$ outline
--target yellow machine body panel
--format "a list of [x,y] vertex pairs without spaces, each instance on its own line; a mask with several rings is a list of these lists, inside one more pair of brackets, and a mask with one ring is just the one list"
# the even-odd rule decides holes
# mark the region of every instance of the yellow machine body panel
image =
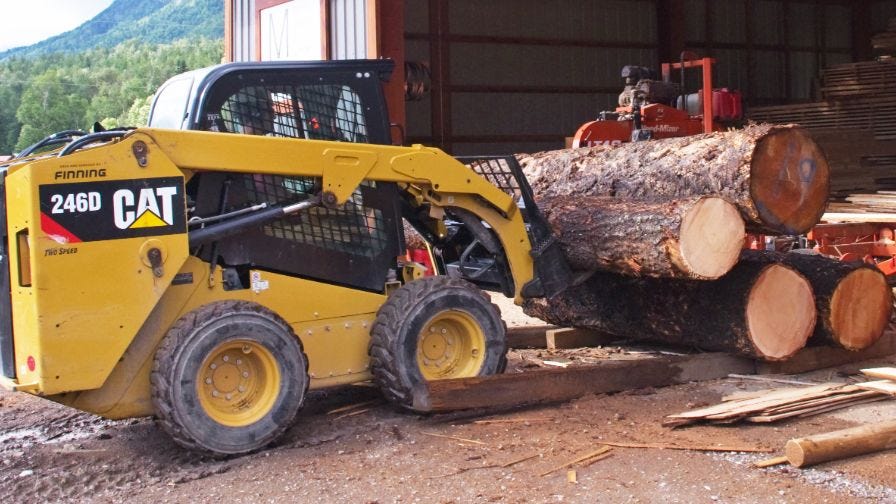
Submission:
[[[6,178],[9,236],[16,238],[11,264],[13,325],[18,382],[21,389],[47,394],[100,387],[177,273],[188,254],[184,221],[183,173],[162,156],[151,167],[140,168],[124,142],[101,149],[84,150],[66,157],[35,161],[12,170]],[[153,270],[149,254],[158,254],[158,275]]]
[[150,315],[102,387],[94,390],[50,396],[53,400],[110,418],[123,418],[153,414],[149,381],[155,351],[170,326],[184,314],[211,302],[236,299],[254,302],[269,307],[288,321],[302,342],[309,363],[310,389],[353,383],[370,379],[368,348],[370,336],[368,332],[378,310],[386,296],[267,272],[256,271],[260,289],[253,290],[225,291],[221,282],[208,283],[209,265],[191,256],[179,272],[180,278],[191,277],[193,282],[171,286]]
[[263,305],[287,321],[301,340],[308,358],[311,389],[370,379],[368,350],[371,325],[387,296],[385,282],[381,293],[260,270],[251,270],[252,288],[226,291],[220,270],[190,254],[185,184],[193,174],[206,171],[311,177],[319,177],[332,205],[344,202],[362,181],[396,182],[419,202],[429,204],[435,213],[452,206],[472,212],[493,228],[505,252],[517,299],[534,274],[526,225],[514,199],[472,170],[437,149],[358,144],[186,131],[139,129],[116,141],[60,157],[50,157],[10,166],[6,181],[16,379],[2,378],[3,386],[46,396],[79,409],[117,418],[151,414],[150,378],[155,352],[171,325],[189,311],[219,300],[245,300]]

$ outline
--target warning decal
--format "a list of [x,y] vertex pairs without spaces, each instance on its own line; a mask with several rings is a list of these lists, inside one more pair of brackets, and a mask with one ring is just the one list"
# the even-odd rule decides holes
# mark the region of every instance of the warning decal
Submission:
[[47,236],[60,243],[71,243],[184,233],[186,229],[184,183],[183,177],[144,179],[41,185],[39,189],[41,212],[41,229]]

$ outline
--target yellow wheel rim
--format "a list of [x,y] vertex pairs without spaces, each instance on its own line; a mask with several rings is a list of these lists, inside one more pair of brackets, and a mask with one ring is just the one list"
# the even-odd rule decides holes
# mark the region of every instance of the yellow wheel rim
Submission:
[[254,341],[246,340],[232,340],[221,344],[214,348],[203,362],[197,374],[197,390],[200,403],[205,412],[216,422],[225,426],[236,427],[247,426],[257,421],[270,411],[279,395],[281,375],[276,360],[268,349]]
[[462,311],[446,311],[435,316],[426,323],[418,337],[417,352],[417,364],[425,380],[432,380],[476,376],[481,369],[485,360],[485,336],[481,328],[472,316]]

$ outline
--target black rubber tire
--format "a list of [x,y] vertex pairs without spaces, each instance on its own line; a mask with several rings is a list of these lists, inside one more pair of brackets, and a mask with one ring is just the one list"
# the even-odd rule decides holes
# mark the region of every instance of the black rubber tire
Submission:
[[[222,301],[206,305],[191,312],[180,319],[171,327],[156,353],[151,378],[152,399],[159,424],[179,444],[188,449],[219,456],[246,453],[262,448],[275,440],[292,425],[304,401],[309,383],[307,360],[300,341],[288,324],[274,312],[258,304],[242,301]],[[280,373],[280,390],[272,405],[262,418],[246,426],[234,427],[224,425],[211,418],[199,402],[196,380],[198,370],[209,353],[222,343],[235,339],[250,340],[266,348],[274,358]]]
[[506,326],[497,307],[483,291],[466,281],[445,276],[423,278],[408,283],[394,292],[379,310],[371,331],[371,343],[369,352],[371,359],[371,369],[375,382],[388,400],[403,408],[413,409],[413,390],[425,382],[417,363],[416,355],[419,335],[425,324],[434,316],[446,310],[459,310],[471,315],[484,333],[486,346],[482,365],[476,376],[484,376],[502,373],[506,367]]

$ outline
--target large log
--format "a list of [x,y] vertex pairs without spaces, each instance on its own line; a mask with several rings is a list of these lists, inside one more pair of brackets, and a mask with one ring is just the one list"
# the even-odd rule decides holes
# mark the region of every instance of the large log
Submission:
[[851,457],[863,454],[896,448],[896,421],[889,421],[846,429],[800,438],[792,439],[787,442],[785,448],[785,453],[790,463],[797,467],[803,467],[828,461]]
[[591,196],[571,196],[545,199],[539,204],[558,239],[570,266],[580,270],[601,269],[636,276],[669,277],[704,279],[715,279],[729,271],[737,261],[744,238],[744,223],[735,206],[721,198],[704,196],[661,202],[643,202]]
[[832,344],[853,351],[858,351],[869,347],[879,340],[888,324],[892,309],[892,293],[882,272],[875,267],[859,262],[847,263],[823,256],[797,253],[786,254],[752,251],[744,251],[741,260],[768,263],[773,262],[783,263],[797,270],[810,281],[815,297],[817,320],[810,344]]
[[781,264],[764,264],[740,261],[728,274],[715,281],[680,280],[653,278],[634,278],[598,271],[586,282],[570,289],[551,299],[529,299],[523,304],[526,314],[556,325],[601,330],[632,341],[646,340],[696,347],[707,350],[731,352],[769,361],[784,360],[803,348],[815,325],[816,313],[811,287],[807,279],[791,268]]
[[519,158],[538,201],[544,198],[573,195],[610,196],[628,199],[657,200],[706,195],[718,195],[736,204],[747,221],[776,234],[800,234],[811,228],[823,213],[829,193],[829,167],[823,153],[806,132],[798,126],[751,125],[744,129],[693,136],[588,148],[543,152]]

